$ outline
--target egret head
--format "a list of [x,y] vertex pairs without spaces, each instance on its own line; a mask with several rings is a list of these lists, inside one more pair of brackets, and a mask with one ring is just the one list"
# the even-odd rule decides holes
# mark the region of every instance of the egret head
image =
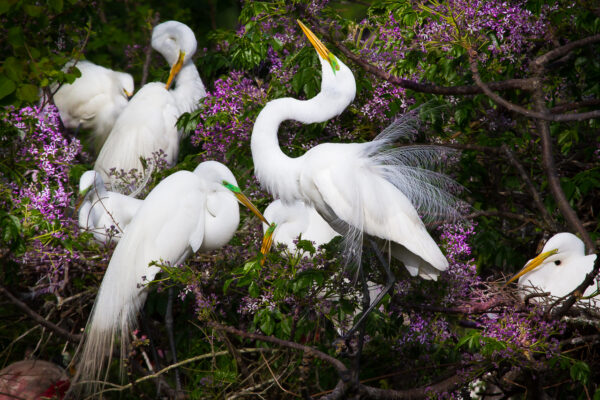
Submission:
[[94,186],[94,184],[98,185],[99,184],[103,185],[101,176],[97,172],[93,170],[89,170],[84,173],[80,178],[79,187],[79,194],[84,197],[90,189]]
[[133,96],[134,88],[134,81],[132,76],[127,73],[114,71],[116,79],[119,84],[119,88],[122,90],[122,94],[128,98],[130,98]]
[[330,51],[327,48],[308,27],[298,20],[297,22],[319,55],[319,59],[322,66],[322,74],[321,93],[333,99],[340,100],[344,100],[346,103],[343,108],[354,99],[356,92],[356,83],[352,71]]
[[576,236],[567,232],[562,232],[551,237],[545,245],[540,254],[526,264],[523,269],[510,279],[507,284],[536,269],[548,266],[553,266],[557,268],[563,268],[564,266],[571,257],[583,257],[585,253],[584,243]]
[[190,61],[196,51],[197,43],[195,36],[192,30],[186,25],[177,21],[167,21],[156,26],[153,31],[152,36],[152,47],[157,51],[161,53],[171,67],[170,73],[166,88],[169,88],[173,80],[184,64]]

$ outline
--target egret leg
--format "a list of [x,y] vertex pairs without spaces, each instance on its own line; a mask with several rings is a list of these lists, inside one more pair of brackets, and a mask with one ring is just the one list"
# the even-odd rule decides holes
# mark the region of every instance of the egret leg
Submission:
[[[140,318],[143,330],[146,332],[149,339],[150,352],[152,357],[155,364],[155,369],[160,371],[161,367],[156,347],[154,345],[154,340],[153,340],[150,328],[148,321],[148,318],[143,308],[142,308],[140,312]],[[161,389],[161,384],[159,380],[155,380],[157,389],[157,398],[160,393]]]
[[[172,286],[168,290],[168,298],[165,315],[165,324],[167,331],[168,337],[173,359],[173,363],[177,364],[177,356],[174,336],[173,331],[173,322],[174,322],[172,310],[173,308],[173,304],[174,290]],[[178,368],[174,368],[175,376],[175,386],[178,396],[181,391],[181,385],[179,372]]]
[[386,294],[390,291],[396,281],[396,279],[390,268],[389,263],[385,259],[379,248],[375,242],[371,239],[369,239],[377,257],[382,265],[386,273],[387,277],[387,282],[385,287],[378,295],[375,299],[363,313],[358,321],[343,337],[347,338],[351,337],[356,330],[363,324],[366,318],[372,311],[381,301]]

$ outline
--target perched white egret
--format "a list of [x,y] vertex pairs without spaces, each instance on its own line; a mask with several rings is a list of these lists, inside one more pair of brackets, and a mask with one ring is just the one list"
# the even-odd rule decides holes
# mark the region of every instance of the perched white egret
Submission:
[[[525,295],[534,288],[542,292],[550,292],[551,296],[560,297],[567,295],[582,283],[588,273],[592,271],[597,255],[586,255],[583,241],[573,234],[567,232],[563,232],[555,235],[549,239],[538,256],[527,262],[523,269],[509,280],[507,284],[518,278],[518,284]],[[584,296],[592,295],[597,289],[595,285],[591,285],[584,291]]]
[[[175,163],[178,155],[180,134],[176,127],[176,121],[184,113],[197,109],[199,102],[206,94],[204,85],[192,60],[197,44],[193,31],[186,25],[176,21],[168,21],[155,26],[152,36],[152,47],[162,54],[172,68],[166,85],[158,82],[148,83],[137,92],[117,120],[94,165],[94,169],[100,172],[107,183],[111,169],[129,171],[134,168],[143,173],[143,165],[139,158],[152,159],[153,154],[161,150],[165,153],[166,162],[171,166]],[[176,88],[168,90],[174,80]]]
[[414,130],[414,118],[407,116],[383,132],[373,142],[344,144],[327,143],[316,146],[298,158],[290,158],[280,150],[277,137],[278,127],[285,120],[296,120],[304,123],[323,122],[341,113],[354,99],[356,88],[354,77],[349,68],[332,54],[303,24],[299,23],[319,54],[322,67],[322,81],[320,94],[306,101],[289,98],[276,99],[267,103],[256,119],[251,140],[251,147],[256,176],[267,190],[287,204],[302,201],[311,206],[338,232],[351,241],[350,251],[355,255],[360,255],[363,232],[371,237],[388,241],[392,255],[402,261],[412,275],[419,275],[426,279],[436,279],[440,271],[447,269],[448,262],[427,231],[411,201],[426,215],[454,214],[454,198],[444,190],[453,182],[443,175],[422,168],[431,154],[423,147],[388,148],[393,140]]
[[[294,241],[298,239],[300,235],[303,240],[308,240],[314,242],[317,247],[330,242],[334,237],[339,235],[313,208],[300,201],[296,201],[287,205],[280,200],[274,200],[264,211],[264,217],[269,221],[276,224],[272,239],[274,243],[285,244],[291,253],[295,253],[297,249]],[[263,231],[266,233],[270,225],[263,222]]]
[[136,323],[136,317],[147,296],[145,284],[153,280],[161,268],[150,264],[154,261],[162,264],[179,265],[194,252],[218,249],[227,243],[235,233],[239,222],[239,209],[236,197],[248,206],[248,200],[239,193],[233,193],[222,184],[224,180],[237,185],[235,178],[227,167],[215,161],[207,161],[198,165],[194,172],[179,171],[162,180],[148,195],[123,234],[115,249],[98,292],[92,312],[85,331],[85,338],[78,368],[78,379],[100,379],[99,374],[108,364],[115,338],[121,337],[121,354],[124,359],[131,331]]
[[[63,84],[53,96],[54,102],[58,109],[62,120],[65,127],[73,129],[79,128],[90,129],[94,136],[95,145],[100,148],[109,134],[116,120],[127,104],[134,91],[134,81],[130,74],[111,70],[88,61],[79,61],[75,66],[82,74],[71,84]],[[71,67],[73,63],[69,62],[65,68]]]
[[[440,272],[448,269],[448,262],[435,242],[428,233],[415,208],[425,215],[439,216],[456,214],[455,198],[446,191],[453,183],[450,179],[438,173],[422,168],[440,154],[425,148],[389,147],[399,137],[414,134],[416,117],[405,116],[370,142],[345,144],[327,143],[315,146],[299,157],[292,158],[283,153],[279,146],[277,135],[279,126],[284,120],[294,120],[304,123],[323,122],[340,114],[354,99],[356,86],[352,71],[325,47],[305,25],[298,21],[319,55],[322,69],[321,92],[307,101],[290,98],[279,98],[267,103],[256,119],[251,138],[251,147],[256,176],[264,188],[287,204],[297,201],[302,201],[315,208],[328,224],[345,237],[347,257],[359,261],[363,243],[363,234],[399,259],[413,276],[418,275],[425,279],[436,279]],[[394,279],[388,267],[388,284],[378,297],[377,302],[391,289]]]
[[87,171],[81,176],[79,189],[81,195],[85,196],[79,210],[78,220],[79,226],[82,231],[88,231],[92,233],[96,241],[101,243],[118,242],[124,230],[140,207],[143,201],[127,195],[106,190],[101,175],[96,171]]

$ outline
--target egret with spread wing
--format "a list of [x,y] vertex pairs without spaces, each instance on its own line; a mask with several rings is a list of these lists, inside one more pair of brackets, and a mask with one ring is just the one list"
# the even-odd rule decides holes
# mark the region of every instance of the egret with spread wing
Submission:
[[[139,158],[152,159],[153,155],[161,150],[165,153],[165,160],[170,166],[175,163],[178,155],[180,134],[176,126],[177,119],[184,113],[197,109],[200,99],[206,96],[205,87],[192,60],[197,44],[194,34],[188,26],[176,21],[168,21],[154,27],[152,38],[152,47],[163,55],[172,68],[166,85],[158,82],[148,83],[136,93],[117,120],[93,167],[102,174],[104,181],[108,182],[110,169],[129,171],[134,168],[143,173],[143,166]],[[168,90],[174,81],[175,89]]]
[[124,230],[140,207],[143,201],[139,199],[119,193],[106,190],[101,175],[96,171],[87,171],[80,177],[80,194],[85,196],[83,201],[79,209],[78,220],[79,226],[81,230],[91,232],[96,240],[101,243],[118,242]]
[[[567,232],[563,232],[555,235],[548,240],[540,254],[533,259],[527,262],[523,269],[509,280],[506,284],[518,279],[518,284],[523,293],[528,293],[534,288],[543,292],[549,292],[552,296],[559,297],[566,296],[578,287],[592,270],[597,256],[593,255],[586,255],[583,241],[573,234]],[[583,296],[590,296],[598,289],[593,285],[586,289]]]
[[[127,73],[115,71],[95,64],[89,61],[79,61],[75,65],[82,74],[73,83],[62,85],[53,96],[53,100],[60,113],[61,119],[65,127],[73,129],[83,128],[91,130],[94,136],[94,143],[99,149],[107,138],[116,120],[128,103],[128,99],[133,95],[134,83],[132,76]],[[73,66],[72,62],[67,64],[66,68]]]
[[[401,118],[371,142],[346,144],[328,143],[317,145],[298,158],[292,158],[283,153],[279,146],[277,135],[279,126],[284,120],[295,120],[306,124],[325,121],[340,114],[354,100],[356,85],[352,71],[325,47],[304,24],[298,22],[318,53],[322,69],[321,92],[314,97],[305,101],[292,98],[279,98],[267,103],[256,119],[251,139],[251,147],[256,176],[262,185],[275,197],[288,204],[300,200],[311,206],[339,233],[344,235],[346,243],[346,258],[360,262],[364,235],[403,263],[411,275],[435,280],[440,272],[448,269],[448,262],[426,229],[417,212],[438,219],[456,214],[456,199],[447,192],[455,183],[445,176],[422,167],[439,157],[439,152],[422,147],[410,148],[390,148],[391,144],[399,137],[414,135],[416,118],[408,115]],[[378,297],[377,302],[390,290],[395,279],[387,266],[388,284]]]
[[108,364],[115,338],[121,337],[121,356],[125,356],[130,333],[136,324],[136,317],[147,296],[145,284],[152,280],[160,270],[159,266],[151,265],[152,261],[173,266],[181,264],[191,253],[217,249],[228,243],[236,231],[239,221],[238,199],[248,206],[249,201],[239,192],[234,193],[223,185],[223,180],[237,185],[235,178],[227,167],[215,161],[207,161],[198,165],[194,172],[179,171],[162,180],[148,195],[123,234],[113,253],[98,293],[87,327],[78,370],[78,380],[99,380],[101,372]]

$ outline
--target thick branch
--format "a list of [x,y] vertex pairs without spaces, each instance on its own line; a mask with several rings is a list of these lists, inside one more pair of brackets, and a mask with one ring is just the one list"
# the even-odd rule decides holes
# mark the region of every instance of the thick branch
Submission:
[[564,103],[556,105],[550,109],[550,113],[560,113],[585,107],[600,106],[600,99],[586,99],[588,100],[583,100],[579,102],[568,103]]
[[576,121],[600,117],[600,110],[596,110],[584,113],[562,114],[552,114],[544,112],[530,110],[506,100],[492,91],[492,87],[482,81],[478,68],[476,55],[475,51],[470,50],[469,55],[469,60],[470,68],[477,86],[479,86],[486,95],[496,103],[511,111],[518,113],[527,117],[540,120],[557,122]]
[[[550,189],[560,211],[572,230],[578,232],[581,236],[587,248],[589,254],[595,253],[595,245],[585,228],[570,204],[561,186],[560,181],[556,170],[552,148],[552,144],[549,123],[538,119],[536,122],[541,140],[542,146],[542,162],[544,170],[547,176]],[[547,114],[547,110],[545,106],[542,89],[539,86],[533,93],[534,104],[537,110],[541,113]]]
[[464,378],[458,375],[454,375],[438,383],[417,388],[402,390],[382,389],[360,384],[359,389],[360,393],[367,398],[382,400],[388,400],[410,399],[412,400],[430,398],[436,394],[440,393],[449,392],[459,387],[464,384]]
[[571,42],[565,45],[552,50],[537,58],[533,61],[531,66],[535,70],[551,61],[552,60],[563,56],[567,54],[577,48],[585,46],[593,43],[600,42],[600,33],[592,36],[582,39]]
[[35,321],[41,325],[49,329],[58,335],[73,342],[74,343],[78,343],[81,339],[83,335],[77,334],[73,334],[49,321],[29,308],[25,303],[21,301],[12,294],[9,290],[4,287],[0,285],[0,294],[4,295],[16,306],[22,310],[26,314]]

